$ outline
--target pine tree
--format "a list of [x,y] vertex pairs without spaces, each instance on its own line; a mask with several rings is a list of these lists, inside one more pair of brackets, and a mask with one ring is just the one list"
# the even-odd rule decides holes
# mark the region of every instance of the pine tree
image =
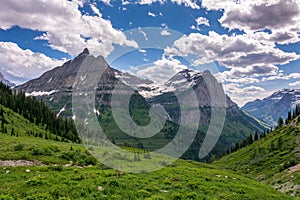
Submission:
[[257,141],[259,138],[258,134],[259,133],[255,132],[254,141]]
[[11,136],[14,136],[15,135],[14,128],[12,128],[11,131]]
[[282,117],[279,117],[278,122],[278,128],[282,127],[283,123],[283,121]]

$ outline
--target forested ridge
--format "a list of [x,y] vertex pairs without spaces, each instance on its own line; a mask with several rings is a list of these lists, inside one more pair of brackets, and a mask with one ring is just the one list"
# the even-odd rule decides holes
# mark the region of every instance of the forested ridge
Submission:
[[[44,126],[45,130],[50,132],[65,139],[69,140],[73,142],[80,143],[80,139],[78,136],[74,123],[72,119],[64,119],[58,116],[52,111],[48,108],[46,104],[40,100],[38,100],[34,97],[26,96],[24,92],[17,92],[13,90],[8,86],[0,82],[0,104],[8,108],[22,116],[30,122],[35,124],[38,126]],[[2,132],[6,132],[5,125],[7,121],[4,116],[4,112],[2,108],[0,110],[1,130]]]

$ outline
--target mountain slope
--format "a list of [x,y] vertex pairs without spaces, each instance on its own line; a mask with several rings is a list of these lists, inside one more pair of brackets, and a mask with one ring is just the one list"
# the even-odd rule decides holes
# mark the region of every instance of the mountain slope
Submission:
[[266,137],[255,142],[251,145],[241,149],[233,153],[223,157],[214,163],[216,166],[231,170],[269,184],[282,192],[290,194],[294,196],[300,197],[300,126],[295,126],[290,124],[290,125],[277,129],[270,133]]
[[[155,172],[135,174],[120,172],[116,170],[108,168],[102,164],[93,162],[92,158],[85,153],[85,148],[77,144],[65,143],[33,137],[23,136],[18,137],[0,134],[0,164],[1,168],[0,172],[0,199],[48,199],[52,200],[61,199],[173,199],[223,199],[227,200],[238,199],[246,199],[293,200],[294,198],[279,192],[267,185],[259,183],[255,181],[224,169],[219,169],[211,165],[189,161],[178,160],[173,164]],[[155,162],[156,157],[149,158]],[[16,148],[22,144],[24,148]],[[7,159],[12,159],[16,161],[7,161]],[[141,160],[147,159],[141,156]],[[135,163],[134,158],[130,158]],[[141,151],[140,155],[144,155]],[[90,164],[94,166],[86,166]],[[15,159],[22,159],[22,161]]]
[[300,103],[300,90],[296,89],[283,89],[272,94],[272,95],[261,100],[258,99],[252,102],[245,104],[242,108],[254,116],[272,125],[272,126],[276,126],[278,118],[281,117],[286,120],[288,111],[292,110],[295,106],[295,105]]
[[[72,60],[65,63],[63,66],[55,68],[45,73],[40,77],[15,88],[24,91],[28,95],[32,95],[44,101],[56,112],[61,116],[72,117],[72,97],[73,85],[80,66],[87,57],[92,60],[97,59],[98,67],[102,68],[107,67],[98,83],[95,102],[95,111],[106,135],[119,146],[126,145],[152,150],[160,148],[169,143],[177,133],[179,125],[180,107],[172,92],[185,89],[194,90],[197,96],[199,102],[195,108],[201,112],[200,127],[194,143],[184,156],[184,158],[197,160],[200,147],[204,139],[206,131],[210,123],[211,109],[209,92],[204,80],[205,77],[215,84],[219,84],[213,76],[208,71],[200,73],[189,70],[185,70],[180,72],[163,85],[167,89],[162,91],[159,87],[158,92],[151,89],[155,84],[148,80],[144,80],[129,74],[121,72],[110,67],[101,56],[96,58],[89,54],[89,52],[86,48],[81,54]],[[149,124],[150,120],[148,115],[150,106],[157,103],[163,105],[168,112],[168,117],[167,122],[163,129],[156,135],[148,139],[139,139],[130,136],[122,131],[115,122],[111,110],[111,105],[110,101],[112,92],[119,82],[123,88],[116,92],[121,96],[130,92],[130,86],[136,88],[133,96],[130,101],[130,109],[131,116],[136,123],[142,126]],[[264,126],[255,119],[250,116],[245,114],[241,109],[226,96],[227,108],[226,106],[227,115],[221,137],[213,152],[215,155],[220,155],[237,142],[241,141],[249,135],[249,132],[263,132]],[[83,73],[82,82],[87,77]],[[145,94],[150,92],[149,99]],[[153,92],[159,95],[152,95]]]
[[10,87],[15,87],[16,85],[5,78],[1,72],[0,75],[0,82],[1,82],[9,86]]
[[[66,139],[70,141],[76,142],[80,142],[73,121],[70,119],[63,119],[57,116],[42,102],[34,98],[30,97],[25,97],[25,94],[21,92],[16,93],[6,85],[0,82],[0,105],[4,108],[0,110],[1,132],[8,133],[7,127],[12,126],[11,131],[11,135],[16,135],[15,131],[16,131],[14,125],[14,120],[11,119],[14,112],[26,119],[26,124],[34,124],[44,131],[35,132],[35,134],[41,137],[49,138],[47,134],[52,134],[56,135],[56,138]],[[24,124],[22,132],[28,129],[26,127]],[[33,131],[27,131],[27,135],[29,132],[34,133]]]

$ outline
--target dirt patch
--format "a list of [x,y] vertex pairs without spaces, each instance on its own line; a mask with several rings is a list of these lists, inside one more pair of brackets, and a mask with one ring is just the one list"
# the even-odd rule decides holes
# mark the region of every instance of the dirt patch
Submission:
[[288,172],[291,173],[296,172],[294,171],[299,171],[300,169],[300,164],[299,164],[297,165],[296,165],[292,167],[289,168]]
[[34,161],[18,160],[0,160],[0,166],[11,167],[27,166],[43,166],[45,165],[38,161]]

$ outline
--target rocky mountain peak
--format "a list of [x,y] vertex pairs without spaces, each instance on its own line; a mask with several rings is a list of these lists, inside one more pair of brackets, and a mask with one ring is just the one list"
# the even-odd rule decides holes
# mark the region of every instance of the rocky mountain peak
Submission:
[[242,108],[246,110],[246,111],[260,119],[261,119],[275,126],[277,125],[277,121],[279,117],[282,117],[283,119],[287,118],[287,114],[289,110],[293,109],[295,105],[300,103],[300,90],[298,89],[291,89],[285,88],[283,89],[275,92],[271,95],[261,100],[258,99],[254,101],[250,102],[249,102]]
[[78,55],[85,54],[90,54],[89,50],[87,49],[89,48],[86,48],[82,51],[83,52]]

